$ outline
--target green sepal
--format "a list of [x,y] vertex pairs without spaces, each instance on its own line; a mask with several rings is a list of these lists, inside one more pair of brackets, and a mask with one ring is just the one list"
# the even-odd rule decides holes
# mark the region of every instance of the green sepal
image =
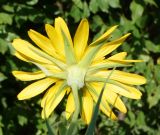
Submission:
[[58,60],[55,58],[49,55],[38,49],[31,47],[28,48],[30,49],[34,52],[41,56],[41,57],[45,58],[49,60],[58,66],[60,69],[65,70],[67,66],[66,67],[66,63],[65,65],[62,61]]
[[[95,65],[91,66],[89,67],[91,68],[89,68],[87,73],[89,74],[92,73],[102,70],[109,69],[107,68],[121,67],[125,67],[132,66],[132,64],[125,63],[119,62],[115,63],[117,62],[113,62],[113,64],[105,63],[101,63],[94,66]],[[108,62],[112,62],[110,59]]]
[[63,35],[64,45],[65,54],[67,65],[71,65],[76,64],[76,59],[73,49],[70,44],[66,35],[62,29],[61,28],[62,37]]
[[33,62],[31,63],[35,64],[38,68],[40,68],[43,73],[48,77],[50,77],[62,79],[66,79],[66,73],[65,72],[55,73],[52,72],[43,66],[37,63]]
[[99,50],[103,44],[99,44],[101,45],[94,46],[93,49],[92,47],[89,53],[83,57],[79,64],[79,66],[86,68],[90,65],[96,54]]
[[[87,76],[85,81],[90,82],[105,82],[106,80],[106,78],[97,77],[91,76]],[[122,85],[111,79],[110,79],[106,82],[114,85],[115,85],[121,88],[126,90],[127,92],[131,92],[129,90],[122,86]]]

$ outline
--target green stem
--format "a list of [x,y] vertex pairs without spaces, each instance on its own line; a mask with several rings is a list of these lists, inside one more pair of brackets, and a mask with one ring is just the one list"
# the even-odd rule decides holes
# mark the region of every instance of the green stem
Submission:
[[73,115],[72,120],[74,123],[78,118],[78,116],[80,112],[80,104],[78,92],[78,88],[76,84],[74,84],[70,87],[72,87],[73,96],[74,96],[75,107],[75,111]]

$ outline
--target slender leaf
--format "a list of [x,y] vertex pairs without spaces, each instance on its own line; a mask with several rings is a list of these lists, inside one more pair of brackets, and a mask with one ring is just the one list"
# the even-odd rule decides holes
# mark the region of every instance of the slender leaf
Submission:
[[105,89],[107,83],[109,79],[113,72],[114,72],[115,68],[112,70],[112,73],[111,71],[107,78],[104,84],[100,94],[97,102],[95,107],[91,122],[89,125],[89,127],[88,127],[85,135],[93,135],[95,127],[96,121],[98,114],[99,108],[103,93]]

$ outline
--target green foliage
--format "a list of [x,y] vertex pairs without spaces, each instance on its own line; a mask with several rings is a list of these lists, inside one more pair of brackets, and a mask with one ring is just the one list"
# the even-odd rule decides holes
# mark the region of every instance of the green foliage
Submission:
[[[14,38],[20,37],[30,41],[27,35],[27,31],[30,29],[35,29],[35,30],[45,34],[44,29],[44,24],[47,23],[53,24],[54,17],[60,16],[64,18],[68,23],[72,36],[73,36],[79,21],[84,17],[88,19],[90,23],[90,37],[89,42],[96,38],[112,25],[119,25],[118,31],[117,29],[113,35],[113,38],[118,37],[128,32],[133,33],[124,44],[117,50],[114,53],[121,51],[128,51],[128,58],[143,59],[145,63],[138,63],[131,67],[123,69],[129,72],[136,72],[145,76],[148,81],[146,85],[139,87],[143,94],[142,99],[137,101],[131,100],[125,98],[122,100],[126,103],[128,110],[127,114],[118,113],[119,121],[112,121],[102,114],[98,118],[95,130],[95,134],[109,135],[122,134],[120,135],[131,134],[135,134],[139,135],[143,134],[154,135],[152,134],[158,135],[160,132],[160,115],[159,117],[160,109],[160,33],[160,4],[159,0],[87,0],[89,1],[81,0],[57,0],[53,1],[47,0],[23,0],[25,1],[16,0],[12,1],[8,0],[0,0],[0,135],[46,135],[48,131],[44,120],[41,119],[40,99],[42,95],[36,97],[30,100],[24,101],[18,101],[16,97],[17,95],[28,83],[19,81],[14,78],[11,73],[12,70],[34,70],[35,66],[24,63],[13,56],[14,49],[12,48],[11,43]],[[62,102],[61,105],[57,107],[53,116],[48,120],[56,133],[59,131],[64,132],[66,127],[61,123],[57,125],[55,124],[59,121],[66,121],[61,117],[61,112],[65,111],[65,106]],[[79,125],[79,134],[85,134],[86,129],[87,127],[81,122],[77,122],[82,124]]]

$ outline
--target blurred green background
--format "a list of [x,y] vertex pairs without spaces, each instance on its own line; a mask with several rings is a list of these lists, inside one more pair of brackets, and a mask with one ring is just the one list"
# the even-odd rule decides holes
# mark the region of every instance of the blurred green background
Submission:
[[[90,42],[99,35],[101,34],[112,25],[119,25],[119,28],[114,32],[113,37],[118,37],[130,31],[132,34],[122,46],[117,49],[114,53],[122,51],[128,52],[128,58],[138,59],[142,59],[146,62],[136,64],[132,67],[124,68],[125,71],[138,73],[145,76],[148,81],[146,85],[139,87],[143,94],[142,99],[137,101],[124,98],[123,100],[126,104],[128,111],[125,115],[120,113],[118,114],[120,121],[112,121],[101,113],[98,118],[96,126],[96,135],[142,135],[160,135],[160,33],[160,0],[79,0],[4,0],[0,0],[0,135],[47,135],[47,129],[45,123],[40,117],[41,109],[39,104],[40,99],[43,95],[38,96],[30,100],[22,101],[18,101],[16,96],[28,83],[19,81],[14,78],[11,73],[12,70],[22,70],[26,71],[30,70],[34,70],[35,66],[21,61],[13,56],[13,50],[11,43],[14,38],[19,37],[30,41],[26,32],[30,29],[33,29],[46,35],[44,27],[46,23],[54,24],[54,18],[60,16],[64,18],[67,22],[73,38],[74,33],[79,22],[82,18],[87,18],[90,23]],[[50,124],[60,120],[60,113],[64,111],[65,104],[61,103],[56,109],[53,117],[49,118]],[[86,130],[86,126],[82,125],[80,128],[79,134],[83,135]]]

